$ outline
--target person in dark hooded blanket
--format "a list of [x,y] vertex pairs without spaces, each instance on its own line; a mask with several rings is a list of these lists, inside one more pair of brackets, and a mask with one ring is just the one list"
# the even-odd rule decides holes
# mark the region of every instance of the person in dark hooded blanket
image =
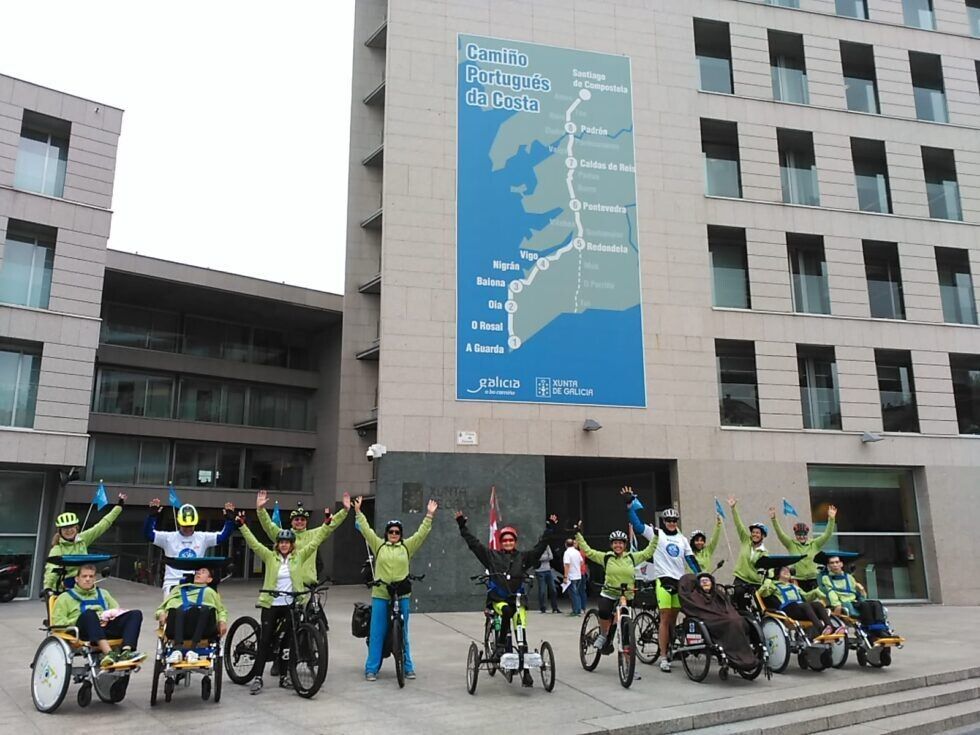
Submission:
[[685,616],[694,617],[703,621],[707,627],[715,644],[722,646],[729,663],[736,668],[746,670],[752,669],[759,665],[758,657],[753,650],[749,639],[750,627],[748,621],[739,614],[723,589],[716,585],[714,578],[711,574],[703,572],[697,575],[691,574],[684,575],[679,581],[679,595],[681,603],[681,609]]

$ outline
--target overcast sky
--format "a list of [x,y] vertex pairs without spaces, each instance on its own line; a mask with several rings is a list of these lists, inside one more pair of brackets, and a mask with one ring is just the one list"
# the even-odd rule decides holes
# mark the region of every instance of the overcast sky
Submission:
[[112,248],[339,293],[343,286],[353,15],[353,0],[254,2],[218,0],[152,3],[129,0],[4,2],[4,33],[0,48],[0,73],[125,109],[113,196]]

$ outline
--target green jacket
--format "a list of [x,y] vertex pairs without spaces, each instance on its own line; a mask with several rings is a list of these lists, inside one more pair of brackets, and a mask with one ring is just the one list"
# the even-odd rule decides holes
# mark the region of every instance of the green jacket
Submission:
[[161,613],[174,609],[180,608],[183,604],[182,589],[186,590],[190,601],[195,602],[198,596],[197,590],[204,588],[204,593],[202,604],[205,607],[215,608],[217,622],[228,622],[228,612],[219,593],[208,585],[203,585],[188,583],[173,587],[169,595],[157,609],[155,613],[158,617]]
[[852,574],[833,575],[828,572],[820,574],[818,578],[819,589],[824,592],[828,600],[830,607],[844,606],[865,599],[862,589]]
[[[69,542],[57,535],[57,541],[48,552],[49,556],[79,555],[88,554],[88,545],[96,540],[106,532],[122,512],[122,505],[117,505],[91,528],[79,532],[73,541]],[[43,588],[58,591],[64,588],[58,585],[60,575],[51,562],[45,565]],[[77,573],[77,567],[68,567],[64,578],[74,577]]]
[[713,555],[716,549],[720,539],[722,526],[720,518],[716,523],[713,531],[704,548],[700,551],[694,551],[694,556],[702,572],[706,572],[713,573]]
[[[57,597],[52,613],[51,626],[72,626],[76,624],[81,612],[81,603],[67,592],[60,592]],[[105,606],[97,605],[88,608],[101,612],[110,609],[119,608],[118,602],[104,588],[101,593]],[[98,585],[87,592],[76,586],[73,591],[84,600],[98,600]]]
[[763,598],[769,597],[773,597],[781,604],[784,600],[784,596],[794,597],[798,597],[807,602],[811,602],[815,600],[823,601],[826,597],[821,590],[815,589],[805,592],[794,583],[782,583],[766,577],[761,586],[759,592]]
[[618,557],[611,551],[602,552],[590,548],[581,533],[577,533],[576,538],[581,552],[589,560],[605,568],[605,580],[602,592],[608,597],[611,593],[618,596],[623,585],[627,585],[625,597],[632,600],[634,593],[636,566],[651,559],[657,546],[660,534],[656,534],[642,551],[634,552],[626,551],[623,555]]
[[[318,547],[331,531],[330,527],[325,524],[309,532],[311,537],[308,543],[301,548],[296,547],[287,559],[293,591],[301,592],[307,587],[304,566],[308,558],[316,553]],[[265,563],[265,573],[262,589],[275,590],[282,558],[278,552],[263,545],[257,539],[247,525],[242,525],[240,529],[245,541],[255,554]],[[258,599],[258,606],[265,608],[271,607],[273,600],[272,593],[262,592]]]
[[774,516],[772,522],[775,533],[790,555],[804,555],[804,557],[794,564],[794,577],[800,580],[811,580],[816,579],[818,570],[814,557],[831,538],[836,528],[835,518],[829,518],[825,531],[818,537],[811,539],[804,543],[800,543],[794,537],[788,536]]
[[[410,560],[421,546],[431,531],[432,519],[427,516],[423,519],[416,533],[395,544],[382,540],[371,528],[364,514],[359,512],[356,516],[357,526],[367,543],[374,558],[374,570],[375,580],[392,583],[406,579],[409,574]],[[372,598],[390,599],[385,585],[372,586]]]
[[736,506],[731,509],[733,518],[740,544],[740,552],[733,573],[735,577],[749,584],[758,585],[762,584],[763,577],[753,564],[758,558],[769,553],[763,548],[759,549],[754,547],[748,530],[741,519]]
[[[268,512],[262,507],[257,513],[261,526],[274,545],[281,527],[275,524]],[[308,557],[304,567],[305,578],[308,584],[312,584],[318,581],[316,565],[317,553]],[[341,510],[332,517],[327,535],[321,540],[317,541],[317,545],[322,544],[343,522],[346,518],[347,512],[346,508]],[[309,528],[303,531],[296,532],[296,550],[300,549],[313,539],[311,535],[313,530]]]

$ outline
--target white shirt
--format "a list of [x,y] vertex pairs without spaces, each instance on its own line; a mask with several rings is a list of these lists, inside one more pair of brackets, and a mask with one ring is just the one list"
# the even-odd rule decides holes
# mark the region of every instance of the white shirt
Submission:
[[567,547],[563,555],[563,563],[567,568],[566,580],[570,581],[577,580],[582,578],[581,570],[581,566],[583,562],[583,558],[580,552],[573,547]]
[[[206,532],[198,531],[186,536],[177,531],[154,531],[153,544],[163,549],[166,556],[173,558],[192,558],[205,556],[208,549],[216,545],[219,534],[215,532]],[[165,593],[169,592],[170,588],[180,583],[185,572],[166,566],[163,583]]]
[[[276,590],[280,592],[292,592],[293,590],[288,559],[284,557],[279,557],[280,564],[277,576]],[[284,606],[290,604],[292,597],[289,595],[276,595],[271,602],[272,606]]]
[[687,564],[685,556],[694,556],[688,540],[680,531],[673,535],[669,535],[649,524],[644,527],[643,537],[651,541],[656,533],[659,537],[658,544],[651,561],[637,566],[637,578],[644,579],[650,581],[663,577],[677,580],[691,571]]

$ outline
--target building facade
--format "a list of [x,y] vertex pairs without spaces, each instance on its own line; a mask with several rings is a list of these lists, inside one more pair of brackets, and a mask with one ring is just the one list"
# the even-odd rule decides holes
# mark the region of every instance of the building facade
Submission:
[[[977,325],[977,276],[980,264],[980,10],[965,0],[692,0],[682,3],[375,0],[357,3],[352,103],[349,214],[338,455],[338,484],[374,496],[378,517],[419,518],[426,496],[442,499],[446,514],[460,506],[483,529],[491,485],[496,487],[504,519],[536,538],[547,508],[571,519],[583,518],[595,543],[624,522],[617,489],[631,484],[651,509],[678,506],[684,529],[711,528],[716,499],[736,495],[745,521],[763,519],[785,499],[819,532],[831,503],[841,508],[835,546],[862,553],[856,572],[879,598],[965,604],[980,603],[979,543],[968,518],[980,491],[980,329]],[[635,218],[641,291],[644,399],[636,408],[547,401],[459,400],[461,229],[458,137],[466,63],[460,35],[482,37],[499,55],[479,63],[508,73],[522,64],[507,52],[541,47],[628,57],[636,189]],[[471,565],[439,563],[466,553],[451,522],[438,523],[419,563],[439,568],[419,604],[446,609],[472,605]],[[514,300],[514,287],[501,275],[487,281],[490,303]],[[364,454],[375,443],[388,453],[368,464]],[[503,215],[484,229],[505,232],[510,222]],[[535,153],[531,140],[506,154]],[[582,214],[586,239],[593,237],[587,207]],[[578,347],[587,355],[590,335],[582,330]],[[580,152],[568,170],[591,165]],[[533,169],[546,181],[546,154]],[[613,92],[594,86],[593,103]],[[538,265],[523,264],[523,284]],[[576,297],[573,318],[587,318]],[[738,546],[729,516],[726,535]],[[511,193],[527,203],[528,188]],[[785,528],[797,519],[777,515]]]

